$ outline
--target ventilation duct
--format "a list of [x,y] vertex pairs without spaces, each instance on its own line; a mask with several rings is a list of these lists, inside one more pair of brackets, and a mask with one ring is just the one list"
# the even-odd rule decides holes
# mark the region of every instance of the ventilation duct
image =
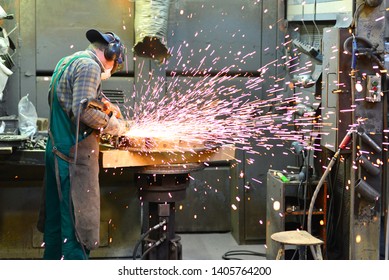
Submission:
[[137,0],[135,6],[135,44],[133,50],[136,56],[151,58],[161,63],[166,59],[170,57],[167,47],[167,28],[170,0]]

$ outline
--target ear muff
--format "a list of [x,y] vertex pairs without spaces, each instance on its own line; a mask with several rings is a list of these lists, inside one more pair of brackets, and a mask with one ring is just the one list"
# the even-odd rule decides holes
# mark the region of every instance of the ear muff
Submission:
[[110,43],[104,52],[104,55],[107,60],[117,60],[120,65],[122,62],[122,44],[119,42],[113,42],[115,43]]
[[113,37],[112,38],[104,52],[104,55],[107,60],[113,60],[118,62],[118,64],[121,64],[122,63],[124,46],[122,44],[119,37],[115,34],[111,32],[109,32],[105,34],[108,34]]

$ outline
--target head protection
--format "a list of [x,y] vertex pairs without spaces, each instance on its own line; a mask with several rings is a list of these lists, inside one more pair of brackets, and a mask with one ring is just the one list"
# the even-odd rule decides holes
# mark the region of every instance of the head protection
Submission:
[[118,63],[118,64],[122,64],[123,62],[124,53],[125,49],[119,37],[115,33],[111,32],[101,33],[101,32],[94,29],[91,29],[86,32],[86,36],[87,38],[91,43],[98,42],[104,43],[108,45],[104,52],[104,55],[106,59],[112,61],[112,60]]

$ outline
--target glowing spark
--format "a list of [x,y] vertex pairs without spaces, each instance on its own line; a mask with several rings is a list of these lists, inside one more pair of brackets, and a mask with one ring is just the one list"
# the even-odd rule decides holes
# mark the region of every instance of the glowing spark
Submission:
[[[223,145],[233,145],[237,148],[248,153],[258,154],[256,147],[261,147],[267,150],[277,147],[286,147],[285,141],[298,141],[322,128],[325,124],[315,124],[316,120],[314,115],[305,114],[301,119],[296,119],[294,115],[295,110],[289,110],[291,104],[299,102],[310,103],[306,98],[298,97],[303,93],[297,93],[292,97],[286,97],[284,93],[284,85],[289,83],[284,76],[273,80],[273,85],[266,89],[262,88],[262,84],[271,72],[273,67],[294,67],[292,73],[301,74],[310,72],[313,65],[311,61],[299,66],[299,57],[295,55],[285,56],[282,60],[276,59],[271,61],[259,68],[253,76],[242,74],[236,74],[238,69],[248,60],[255,58],[256,51],[247,52],[243,47],[238,51],[230,49],[231,56],[237,65],[226,66],[221,68],[219,64],[225,58],[218,56],[218,49],[212,49],[213,45],[209,42],[201,50],[190,45],[190,41],[184,41],[179,47],[170,50],[174,56],[176,65],[169,65],[170,61],[166,61],[171,76],[167,79],[158,77],[153,79],[154,71],[149,72],[147,77],[138,77],[144,84],[130,97],[137,102],[131,107],[127,106],[126,115],[131,116],[132,126],[126,135],[129,139],[148,139],[149,143],[143,143],[143,147],[147,153],[151,148],[144,147],[148,145],[152,147],[161,143],[170,143],[167,149],[173,152],[188,150],[195,154],[202,150],[193,147],[206,148],[212,148]],[[192,58],[200,52],[205,56],[198,58],[198,66],[193,66]],[[143,73],[144,63],[138,63],[139,73]],[[238,30],[230,36],[246,36]],[[260,99],[257,95],[258,91],[264,91],[264,99]],[[192,36],[197,37],[203,30],[193,32]],[[299,126],[303,128],[295,132],[292,126]],[[240,170],[239,177],[244,178],[245,174]],[[249,164],[255,163],[253,159],[248,159]],[[185,15],[184,10],[180,10],[180,15]],[[267,46],[263,51],[271,50]],[[259,183],[263,183],[256,179],[252,179]],[[289,152],[282,153],[287,156]],[[248,8],[242,5],[242,9]]]
[[278,201],[274,201],[273,204],[273,208],[275,211],[279,211],[281,206],[280,202]]
[[374,20],[377,22],[382,20],[385,19],[385,16],[381,16],[383,17],[380,17]]
[[262,184],[262,181],[258,180],[254,178],[252,178],[252,180],[261,184]]

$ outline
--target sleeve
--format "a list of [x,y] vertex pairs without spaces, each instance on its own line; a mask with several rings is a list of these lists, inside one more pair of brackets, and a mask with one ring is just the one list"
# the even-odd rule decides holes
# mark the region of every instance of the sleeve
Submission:
[[88,108],[88,111],[82,106],[83,100],[87,100],[96,99],[100,88],[101,78],[101,71],[99,66],[91,60],[87,58],[81,59],[75,68],[75,74],[73,84],[73,95],[72,110],[77,117],[79,110],[80,112],[80,121],[89,127],[96,129],[102,129],[106,127],[110,118],[103,112],[97,109]]

